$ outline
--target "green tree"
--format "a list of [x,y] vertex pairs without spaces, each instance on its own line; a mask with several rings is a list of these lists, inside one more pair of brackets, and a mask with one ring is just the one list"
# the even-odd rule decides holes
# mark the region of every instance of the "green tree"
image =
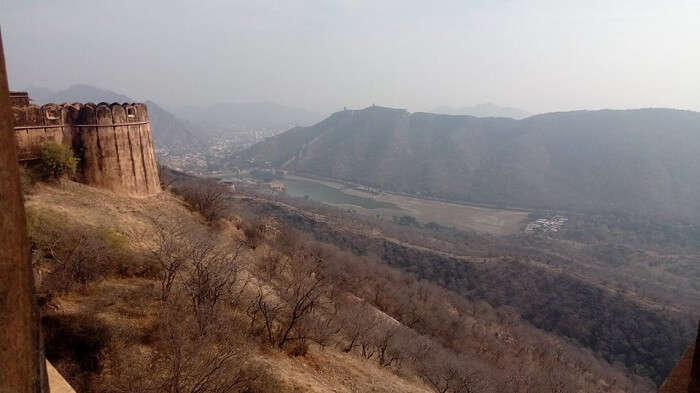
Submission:
[[75,155],[71,148],[62,144],[54,142],[48,142],[42,145],[40,157],[42,171],[46,177],[58,179],[65,175],[72,176],[75,174],[79,160]]

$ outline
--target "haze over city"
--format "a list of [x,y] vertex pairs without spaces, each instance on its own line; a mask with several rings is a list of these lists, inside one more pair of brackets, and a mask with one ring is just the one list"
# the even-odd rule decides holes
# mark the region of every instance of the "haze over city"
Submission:
[[211,393],[700,393],[700,50],[700,1],[604,0],[138,0],[0,0],[0,392]]
[[170,107],[233,101],[273,101],[326,114],[347,107],[364,107],[373,104],[427,111],[441,105],[462,106],[491,102],[536,113],[580,109],[659,107],[700,110],[700,53],[687,43],[700,42],[700,31],[697,27],[700,3],[693,1],[587,1],[445,1],[437,3],[413,1],[340,1],[318,0],[298,2],[260,1],[131,1],[111,2],[75,1],[69,3],[1,0],[0,7],[11,88],[45,87],[59,90],[76,83],[86,83],[120,92],[136,99],[149,99]]

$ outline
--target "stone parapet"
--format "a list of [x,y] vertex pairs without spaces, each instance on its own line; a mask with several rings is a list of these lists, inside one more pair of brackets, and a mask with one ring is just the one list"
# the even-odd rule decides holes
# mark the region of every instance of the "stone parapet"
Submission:
[[79,157],[82,176],[87,184],[108,189],[120,193],[135,195],[150,195],[160,192],[160,186],[150,124],[146,106],[141,103],[105,103],[93,104],[66,103],[62,104],[47,104],[40,107],[35,105],[14,105],[12,109],[19,161],[31,161],[39,158],[42,144],[51,141],[71,147]]

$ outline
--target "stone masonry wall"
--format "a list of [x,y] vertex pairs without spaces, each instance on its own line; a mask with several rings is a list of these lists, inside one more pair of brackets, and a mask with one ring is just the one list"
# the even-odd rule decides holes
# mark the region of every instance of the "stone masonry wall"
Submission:
[[146,105],[138,103],[134,104],[128,103],[98,104],[89,103],[85,104],[49,104],[39,107],[35,105],[13,106],[14,128],[20,161],[39,159],[41,145],[49,140],[72,147],[80,159],[80,166],[84,180],[88,184],[125,194],[136,195],[150,195],[160,192],[158,170],[153,145],[151,130]]

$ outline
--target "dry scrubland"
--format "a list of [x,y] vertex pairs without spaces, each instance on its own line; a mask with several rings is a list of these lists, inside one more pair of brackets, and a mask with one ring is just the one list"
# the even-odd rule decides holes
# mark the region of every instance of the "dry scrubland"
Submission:
[[[644,226],[645,217],[602,217],[572,216],[572,229],[557,234],[558,238],[533,234],[499,237],[432,225],[423,225],[406,220],[393,223],[300,198],[271,197],[239,186],[241,209],[275,217],[284,225],[312,234],[318,240],[331,243],[358,256],[375,255],[386,264],[453,291],[474,302],[483,301],[498,307],[511,306],[523,319],[539,328],[572,340],[582,347],[590,349],[610,362],[623,364],[635,373],[661,383],[695,332],[697,306],[695,270],[685,268],[683,280],[677,273],[697,260],[693,239],[693,229],[657,224]],[[684,265],[665,262],[658,256],[667,253],[687,255],[679,259]],[[659,275],[658,270],[676,273]],[[611,247],[611,239],[621,245]],[[631,255],[623,250],[637,250]],[[599,225],[602,220],[612,226]]]
[[[142,372],[136,379],[150,377],[151,368],[135,358],[141,351],[148,350],[142,343],[129,343],[129,338],[151,333],[162,317],[163,305],[159,298],[159,280],[148,277],[148,272],[140,271],[123,275],[107,275],[74,287],[72,283],[65,283],[72,288],[54,289],[54,277],[47,267],[38,271],[38,287],[49,288],[44,294],[44,320],[49,336],[47,353],[58,357],[55,361],[57,366],[79,391],[101,391],[107,383],[114,384],[114,391],[129,391],[126,376],[112,374],[113,357],[126,358],[136,369],[126,370],[130,377]],[[154,246],[148,239],[154,237],[153,216],[167,226],[179,226],[183,219],[194,225],[206,226],[201,218],[192,213],[182,201],[166,192],[154,197],[138,199],[124,197],[71,182],[65,182],[59,186],[38,185],[25,204],[33,222],[56,218],[68,229],[72,223],[102,233],[117,243],[126,242],[138,252],[150,255]],[[240,342],[235,351],[237,355],[243,355],[248,359],[238,364],[249,363],[259,368],[251,378],[252,384],[232,391],[292,391],[315,392],[429,392],[424,385],[413,378],[406,380],[383,368],[378,368],[346,353],[311,346],[302,360],[288,356],[284,351]],[[221,228],[220,236],[244,239],[243,232],[232,226]],[[261,246],[257,251],[251,250],[240,257],[248,261],[259,258],[265,251]],[[81,337],[93,334],[111,336],[108,343],[86,342],[98,337]],[[135,263],[122,268],[145,269],[149,267]],[[175,335],[179,333],[180,320],[175,323]],[[53,330],[71,328],[73,332],[57,332]],[[122,364],[117,369],[122,372],[130,364]],[[67,348],[63,346],[78,344],[81,348]],[[205,391],[228,391],[206,388]],[[63,338],[60,333],[72,336]]]
[[48,357],[77,390],[83,392],[471,392],[651,392],[648,382],[630,379],[621,371],[565,341],[531,327],[507,308],[495,309],[482,302],[471,303],[453,293],[386,266],[370,256],[358,257],[294,232],[271,219],[227,208],[229,194],[211,183],[192,179],[188,184],[171,183],[181,196],[166,192],[147,198],[123,197],[70,182],[57,185],[35,184],[26,201]]

